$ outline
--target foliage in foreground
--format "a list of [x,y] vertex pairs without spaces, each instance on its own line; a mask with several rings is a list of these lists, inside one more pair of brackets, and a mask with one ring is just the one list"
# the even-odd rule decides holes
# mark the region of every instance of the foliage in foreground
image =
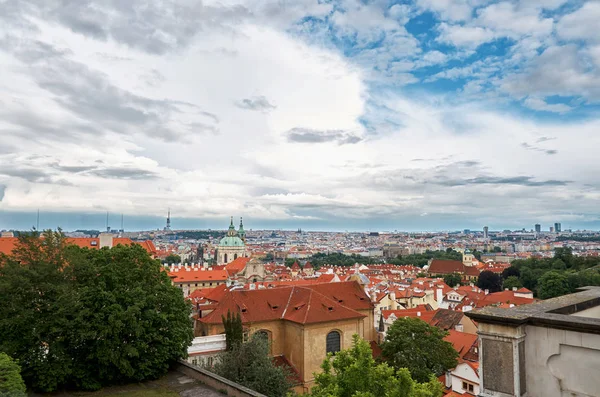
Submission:
[[5,353],[0,353],[0,397],[26,397],[26,389],[25,384],[20,374],[20,366]]
[[376,364],[372,356],[372,351],[368,343],[358,336],[353,335],[353,345],[350,349],[339,351],[333,358],[330,354],[321,366],[323,372],[315,375],[315,384],[310,397],[441,397],[443,390],[442,385],[431,375],[426,383],[418,383],[413,380],[408,369],[404,368],[396,370],[385,363]]
[[12,256],[0,256],[0,301],[5,302],[0,307],[0,349],[19,361],[22,367],[22,375],[27,385],[38,391],[52,391],[60,388],[95,389],[111,384],[154,379],[164,374],[175,359],[187,356],[187,349],[193,337],[189,303],[185,302],[179,289],[174,287],[158,261],[154,260],[138,245],[91,250],[68,245],[63,233],[47,231],[42,238],[32,235],[22,237]]
[[211,370],[217,374],[249,388],[253,390],[271,397],[280,397],[285,396],[293,385],[289,380],[289,371],[281,367],[275,365],[269,353],[269,341],[260,334],[254,334],[247,343],[234,343],[231,350],[221,355],[214,366]]
[[449,369],[456,367],[458,354],[450,343],[443,339],[448,333],[417,318],[398,318],[388,329],[385,340],[382,345],[382,352],[388,363],[397,369],[407,368],[414,379],[419,382],[427,382],[432,375],[439,376]]

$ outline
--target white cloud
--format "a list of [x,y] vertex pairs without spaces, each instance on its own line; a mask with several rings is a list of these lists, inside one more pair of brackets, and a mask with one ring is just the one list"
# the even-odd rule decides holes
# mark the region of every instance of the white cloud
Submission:
[[587,1],[582,7],[575,11],[562,17],[558,22],[556,26],[556,31],[561,38],[568,40],[587,40],[595,42],[600,41],[600,36],[598,33],[598,21],[600,21],[600,3],[596,1]]
[[565,113],[571,111],[572,107],[565,104],[549,104],[541,98],[532,97],[528,97],[524,102],[525,106],[530,108],[536,110],[559,113]]
[[538,9],[519,9],[516,4],[508,2],[502,2],[489,5],[485,8],[479,10],[477,19],[474,23],[493,30],[509,37],[518,37],[522,35],[547,36],[552,32],[553,26],[553,19],[541,17]]
[[452,25],[441,23],[439,27],[440,34],[438,38],[439,41],[459,47],[475,48],[484,43],[492,40],[496,37],[496,33],[490,29],[474,26]]
[[581,51],[575,44],[560,46],[553,46],[546,49],[541,55],[530,62],[523,72],[508,76],[500,82],[501,88],[515,96],[520,98],[530,95],[545,97],[553,95],[574,96],[581,96],[588,100],[595,101],[600,100],[600,68],[589,68],[584,60],[585,52]]

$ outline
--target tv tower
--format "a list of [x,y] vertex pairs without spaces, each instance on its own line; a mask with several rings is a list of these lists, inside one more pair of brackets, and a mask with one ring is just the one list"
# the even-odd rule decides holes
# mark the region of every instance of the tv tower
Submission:
[[171,230],[171,226],[170,211],[170,207],[168,210],[168,214],[166,222],[166,227],[164,229],[165,231],[169,231]]

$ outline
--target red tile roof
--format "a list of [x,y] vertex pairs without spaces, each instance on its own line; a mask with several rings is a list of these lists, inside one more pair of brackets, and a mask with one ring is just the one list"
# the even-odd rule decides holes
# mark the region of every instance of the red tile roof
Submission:
[[444,340],[451,343],[456,351],[458,352],[461,359],[469,352],[471,348],[477,341],[478,336],[476,334],[472,334],[461,332],[454,330],[449,330],[449,335],[445,336]]
[[226,265],[225,268],[230,276],[232,276],[242,271],[243,271],[250,259],[251,258],[243,257],[238,257],[233,261]]
[[[371,307],[367,296],[359,285],[352,283],[344,283],[324,284],[330,290],[326,291],[319,285],[285,287],[259,290],[238,290],[228,291],[215,310],[199,321],[208,324],[220,324],[227,311],[240,312],[243,323],[250,323],[274,320],[285,320],[301,324],[307,324],[366,317],[355,310],[366,308]],[[362,290],[362,296],[358,295]]]
[[215,281],[221,282],[227,280],[228,274],[226,270],[205,270],[202,268],[180,267],[177,272],[173,270],[168,272],[174,283],[216,282]]
[[460,261],[451,260],[433,259],[429,268],[428,267],[428,272],[432,274],[442,274],[463,273],[465,265]]

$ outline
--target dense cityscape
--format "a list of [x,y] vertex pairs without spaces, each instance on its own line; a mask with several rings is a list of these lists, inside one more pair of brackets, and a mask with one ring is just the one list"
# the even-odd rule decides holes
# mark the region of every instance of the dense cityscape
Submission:
[[600,135],[600,0],[0,0],[0,397],[600,397],[600,177],[598,162]]

